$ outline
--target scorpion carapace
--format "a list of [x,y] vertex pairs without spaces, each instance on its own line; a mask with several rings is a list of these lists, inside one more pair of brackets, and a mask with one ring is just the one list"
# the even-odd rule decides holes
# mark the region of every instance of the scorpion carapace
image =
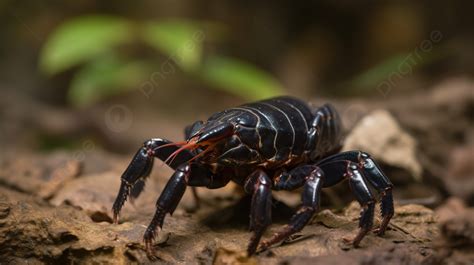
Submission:
[[[351,242],[356,247],[373,226],[375,198],[368,186],[372,186],[380,194],[382,222],[376,233],[383,235],[394,212],[392,193],[392,184],[369,154],[361,151],[351,151],[340,153],[342,137],[341,121],[335,109],[329,104],[314,108],[299,100],[291,97],[279,97],[231,108],[214,114],[206,122],[198,121],[185,128],[185,141],[174,143],[164,139],[154,138],[146,141],[136,154],[122,176],[120,190],[113,206],[114,222],[117,223],[119,213],[128,196],[136,198],[144,188],[144,182],[151,172],[154,158],[158,158],[175,170],[157,201],[155,214],[144,235],[147,253],[153,257],[152,244],[157,232],[162,227],[166,213],[173,213],[188,186],[195,187],[220,188],[233,181],[243,186],[245,191],[251,195],[250,229],[254,231],[247,249],[249,255],[254,254],[258,249],[263,250],[301,230],[319,209],[321,188],[334,185],[347,178],[351,189],[362,208],[359,223],[359,232]],[[288,224],[270,238],[260,242],[261,237],[271,221],[271,190],[292,190],[303,187],[301,205]]]

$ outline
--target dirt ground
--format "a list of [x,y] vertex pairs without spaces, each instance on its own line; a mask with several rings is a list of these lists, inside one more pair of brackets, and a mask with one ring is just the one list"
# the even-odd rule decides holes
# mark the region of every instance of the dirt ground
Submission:
[[[189,189],[173,216],[167,216],[164,226],[155,245],[158,259],[150,262],[144,251],[142,236],[154,212],[154,203],[172,171],[157,163],[143,195],[132,203],[128,202],[122,212],[120,224],[112,225],[111,208],[120,184],[120,176],[129,161],[131,154],[119,155],[95,147],[94,143],[86,141],[77,149],[43,153],[8,145],[0,160],[0,264],[40,264],[44,263],[105,264],[151,263],[162,264],[188,263],[193,264],[456,264],[474,264],[474,179],[473,160],[474,142],[472,125],[474,109],[473,80],[453,79],[440,84],[428,93],[420,93],[408,98],[394,98],[385,101],[369,102],[358,100],[341,100],[335,103],[349,129],[344,149],[364,149],[376,158],[395,185],[396,212],[385,236],[368,235],[357,249],[344,243],[343,238],[356,235],[359,205],[354,202],[346,183],[324,191],[322,209],[297,236],[252,257],[246,257],[245,251],[250,235],[248,228],[249,202],[239,187],[233,184],[218,190],[197,189],[201,199],[201,208],[193,212],[194,201]],[[288,221],[299,202],[299,192],[276,193],[273,205],[273,224],[266,233],[266,238]],[[39,111],[28,116],[30,120],[43,119],[43,124],[62,124],[52,119],[70,119],[72,114],[50,116]],[[22,114],[10,115],[8,102],[4,101],[2,115],[2,127],[22,119]],[[75,129],[50,126],[48,130],[62,132]],[[179,125],[170,125],[171,133],[180,134]],[[313,100],[317,105],[324,100]],[[377,215],[375,223],[381,221]]]

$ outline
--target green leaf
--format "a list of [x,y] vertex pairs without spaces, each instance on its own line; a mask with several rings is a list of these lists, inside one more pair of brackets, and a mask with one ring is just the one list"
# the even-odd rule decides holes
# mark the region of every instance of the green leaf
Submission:
[[123,92],[129,90],[137,88],[141,80],[145,80],[151,71],[151,66],[146,63],[141,61],[129,62],[123,62],[112,56],[107,56],[93,61],[87,64],[78,71],[71,82],[70,88],[68,96],[70,101],[77,106],[82,106],[89,105],[100,100]]
[[131,34],[131,25],[127,20],[111,16],[98,16],[92,16],[80,17],[66,22],[58,27],[50,36],[46,42],[40,54],[40,69],[47,74],[52,75],[61,72],[79,64],[90,60],[102,53],[109,51],[112,47],[126,42],[132,39]]
[[420,68],[448,55],[441,47],[430,52],[421,52],[416,50],[410,53],[405,53],[399,54],[389,57],[361,74],[352,79],[351,83],[353,87],[359,90],[369,90],[378,85],[385,80],[394,79],[398,79],[414,74],[412,73]]
[[184,70],[187,71],[192,71],[197,69],[201,61],[202,53],[202,42],[204,38],[204,33],[197,23],[184,20],[169,20],[171,21],[157,22],[151,22],[146,24],[142,32],[142,36],[145,42],[164,53]]
[[387,78],[393,73],[397,72],[400,65],[402,65],[406,58],[408,54],[398,54],[387,59],[371,68],[365,72],[356,77],[352,80],[352,84],[356,87],[361,88],[372,88]]
[[250,100],[254,100],[276,96],[284,93],[284,90],[279,82],[267,73],[264,71],[248,63],[235,59],[219,56],[213,56],[206,61],[202,69],[201,76],[207,81],[214,85],[218,88]]

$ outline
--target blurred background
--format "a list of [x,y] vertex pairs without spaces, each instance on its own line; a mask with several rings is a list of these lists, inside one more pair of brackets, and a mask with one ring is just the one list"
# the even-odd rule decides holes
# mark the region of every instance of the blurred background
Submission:
[[2,149],[6,147],[44,149],[70,147],[86,138],[92,138],[102,147],[116,152],[129,153],[143,139],[155,136],[179,139],[182,126],[197,119],[205,119],[209,114],[235,104],[281,94],[289,94],[317,103],[338,98],[352,98],[382,102],[398,97],[408,97],[417,92],[428,92],[437,84],[451,77],[470,78],[474,71],[472,5],[467,1],[386,1],[382,3],[342,1],[320,1],[316,3],[296,3],[281,1],[266,3],[219,1],[118,1],[113,4],[84,0],[67,4],[60,1],[40,1],[32,2],[3,0],[1,4],[0,78],[2,95],[1,117]]
[[[106,192],[96,192],[109,196],[91,216],[92,221],[110,221],[109,209],[115,194],[108,185],[118,185],[118,175],[126,166],[133,153],[147,138],[158,137],[179,141],[183,136],[183,128],[196,120],[204,120],[214,112],[246,102],[279,95],[293,95],[316,106],[330,101],[340,112],[345,124],[347,139],[344,149],[365,149],[376,157],[395,184],[396,205],[415,203],[435,209],[446,220],[452,213],[474,205],[474,132],[473,127],[474,101],[474,35],[473,4],[469,1],[262,1],[113,1],[81,0],[67,3],[63,1],[23,1],[1,0],[0,8],[0,185],[12,190],[34,194],[56,205],[62,189],[78,179],[72,188],[84,185],[90,190],[95,189],[97,176],[90,176],[94,185],[80,183],[91,173],[114,171],[110,178],[103,179]],[[352,199],[345,186],[325,191],[323,206],[341,209]],[[68,203],[87,209],[82,196],[66,190],[62,193],[80,199],[68,198]],[[286,194],[278,198],[291,206],[299,204],[299,194]],[[161,186],[171,171],[163,172],[159,181]],[[64,170],[56,172],[58,162]],[[153,212],[153,203],[149,203],[149,212]],[[148,195],[154,200],[156,191]]]

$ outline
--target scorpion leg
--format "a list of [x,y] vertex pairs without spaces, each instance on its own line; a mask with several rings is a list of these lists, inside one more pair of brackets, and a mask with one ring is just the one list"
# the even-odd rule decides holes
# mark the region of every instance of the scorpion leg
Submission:
[[355,197],[361,206],[362,208],[359,221],[359,231],[355,238],[351,240],[345,239],[347,241],[352,243],[354,247],[358,247],[361,241],[373,226],[373,222],[375,205],[375,199],[371,192],[363,175],[360,165],[348,160],[336,160],[319,165],[326,175],[325,181],[326,180],[324,187],[331,186],[339,182],[344,178],[348,178],[350,187]]
[[349,182],[351,189],[362,208],[360,217],[359,222],[360,231],[354,239],[348,241],[352,243],[354,247],[358,247],[359,243],[365,236],[369,232],[373,225],[375,202],[374,197],[370,191],[366,182],[357,164],[350,162],[347,166],[347,170],[346,174],[349,178]]
[[265,230],[271,222],[271,208],[272,204],[271,189],[271,180],[263,170],[259,169],[248,177],[245,183],[244,188],[247,193],[253,193],[252,198],[250,218],[250,229],[253,233],[248,246],[247,251],[249,256],[255,253],[259,242]]
[[380,236],[384,234],[390,220],[394,214],[394,209],[392,191],[393,185],[374,160],[370,156],[369,154],[363,152],[359,152],[359,160],[363,163],[364,176],[381,195],[381,210],[382,222],[380,227],[376,228],[375,232]]
[[159,229],[162,228],[165,216],[168,213],[173,214],[185,191],[187,186],[198,186],[212,188],[210,189],[219,188],[225,186],[230,180],[229,178],[216,176],[206,167],[202,165],[194,163],[189,164],[183,164],[179,166],[169,180],[157,201],[156,206],[156,211],[144,235],[144,239],[147,253],[150,257],[154,257],[153,252],[153,242]]
[[326,104],[318,108],[317,108],[312,111],[314,116],[308,131],[308,139],[305,150],[315,150],[310,155],[311,159],[316,159],[322,153],[334,153],[339,151],[342,146],[340,144],[342,136],[342,127],[340,119],[337,112],[332,105]]
[[321,189],[323,185],[324,172],[319,167],[312,165],[306,165],[294,169],[288,173],[285,172],[276,178],[274,185],[276,189],[292,190],[301,186],[304,185],[304,189],[302,195],[302,204],[296,213],[292,217],[289,224],[285,226],[278,232],[273,235],[270,239],[263,241],[260,245],[260,249],[263,250],[278,242],[287,238],[293,234],[303,229],[304,227],[310,220],[314,214],[319,209]]
[[[172,143],[170,141],[158,138],[154,138],[146,141],[143,145],[137,152],[127,168],[121,176],[121,185],[117,196],[112,208],[114,216],[114,223],[118,223],[118,216],[123,206],[129,195],[133,198],[137,198],[144,188],[146,178],[149,176],[153,166],[154,157],[158,158],[164,162],[174,151],[178,150],[179,146],[170,145],[160,148],[163,145]],[[174,160],[167,164],[174,169],[175,169],[181,164],[191,159],[194,156],[188,151],[183,149]]]
[[379,236],[383,235],[390,221],[394,214],[393,196],[392,195],[393,184],[383,172],[373,158],[367,153],[360,151],[349,151],[334,155],[323,160],[319,163],[326,163],[329,161],[342,160],[349,160],[355,163],[359,164],[359,166],[364,173],[364,176],[375,189],[380,193],[381,197],[380,204],[381,202],[381,210],[382,222],[379,228],[375,229],[375,231]]

